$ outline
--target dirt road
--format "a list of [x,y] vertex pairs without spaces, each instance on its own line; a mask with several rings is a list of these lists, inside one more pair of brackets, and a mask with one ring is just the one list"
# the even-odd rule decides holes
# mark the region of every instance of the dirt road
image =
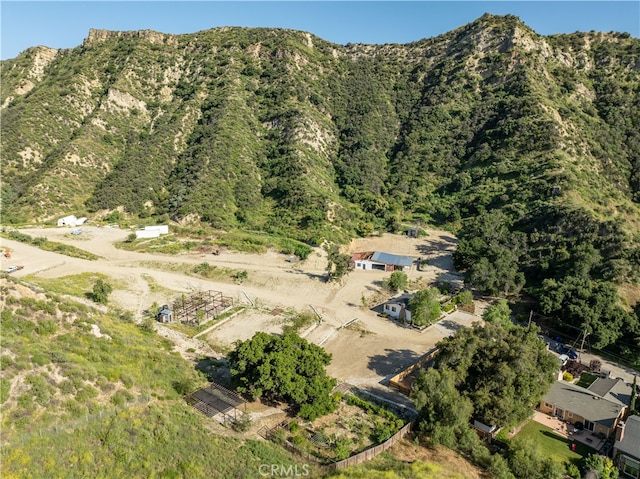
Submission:
[[[399,326],[396,322],[378,316],[362,304],[380,296],[380,283],[391,274],[379,271],[353,271],[342,284],[324,282],[326,255],[319,247],[304,262],[288,263],[289,256],[273,251],[260,255],[224,252],[220,256],[187,253],[172,255],[148,254],[117,249],[113,243],[126,239],[131,230],[85,226],[81,235],[73,236],[70,228],[26,229],[21,231],[33,237],[45,237],[52,241],[70,244],[100,256],[98,261],[83,260],[41,250],[33,246],[2,239],[2,247],[12,248],[12,259],[2,261],[3,270],[12,265],[21,265],[25,268],[12,274],[27,279],[29,274],[49,279],[89,272],[99,272],[107,275],[117,287],[110,297],[112,304],[133,312],[138,319],[153,302],[160,304],[169,303],[181,294],[202,290],[216,290],[249,307],[246,311],[195,341],[161,327],[159,333],[170,337],[179,351],[188,357],[187,350],[192,347],[197,351],[221,354],[237,340],[249,338],[257,331],[279,332],[286,320],[278,310],[313,311],[321,316],[323,322],[312,326],[302,333],[309,340],[322,345],[334,356],[328,372],[339,380],[360,384],[377,384],[434,347],[438,341],[461,326],[468,326],[480,317],[457,313],[441,323],[422,332]],[[457,240],[445,231],[429,230],[428,236],[417,239],[388,234],[354,241],[345,249],[349,252],[377,250],[427,259],[427,266],[420,272],[413,266],[408,273],[409,279],[427,284],[436,280],[462,280],[453,267],[451,256]],[[197,265],[205,262],[215,266],[248,271],[247,280],[242,284],[217,282],[171,270],[171,265]],[[352,320],[350,327],[342,326]]]

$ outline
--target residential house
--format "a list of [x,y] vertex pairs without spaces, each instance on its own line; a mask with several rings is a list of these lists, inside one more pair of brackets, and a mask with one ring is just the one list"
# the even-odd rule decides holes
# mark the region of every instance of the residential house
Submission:
[[384,303],[383,308],[383,313],[397,320],[403,320],[409,323],[411,322],[411,313],[408,307],[410,298],[412,297],[412,294],[404,294],[404,295],[391,299]]
[[543,399],[539,406],[540,411],[555,416],[572,424],[580,424],[587,430],[595,434],[607,437],[611,435],[626,412],[631,390],[622,379],[598,378],[586,389],[575,384],[563,381],[556,381]]
[[616,431],[616,439],[613,449],[613,459],[620,472],[619,478],[629,478],[640,479],[640,416],[632,415],[624,422],[619,422]]
[[413,265],[414,259],[411,257],[377,251],[372,252],[366,252],[354,253],[351,258],[350,264],[350,268],[355,269],[389,271],[406,271]]

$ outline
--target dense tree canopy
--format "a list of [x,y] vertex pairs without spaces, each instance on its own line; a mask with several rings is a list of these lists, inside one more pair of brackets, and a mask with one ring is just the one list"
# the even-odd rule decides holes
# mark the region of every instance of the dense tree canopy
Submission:
[[[551,459],[539,456],[534,445],[518,440],[509,441],[503,454],[490,454],[471,425],[473,419],[485,424],[507,427],[528,417],[549,387],[558,364],[554,356],[546,351],[545,345],[538,337],[539,329],[534,326],[530,329],[515,325],[503,326],[501,320],[481,326],[459,330],[455,335],[440,342],[435,367],[422,370],[413,385],[412,397],[420,414],[420,430],[428,435],[429,441],[465,452],[490,472],[493,477],[525,479],[561,479],[564,475],[564,468]],[[504,315],[505,309],[500,305],[496,310]]]
[[514,325],[511,319],[511,310],[508,303],[505,299],[501,298],[493,304],[487,307],[482,317],[488,323],[499,325],[506,329],[508,329]]
[[441,307],[438,300],[439,292],[436,288],[428,288],[430,289],[421,290],[417,292],[410,298],[408,307],[411,312],[411,320],[414,325],[419,326],[426,326],[435,322],[441,315]]
[[[514,424],[528,417],[550,385],[558,365],[554,356],[547,352],[545,345],[538,337],[539,331],[535,326],[529,329],[517,326],[507,329],[498,324],[489,323],[482,327],[478,325],[460,330],[453,336],[445,339],[439,343],[440,352],[436,358],[436,371],[422,374],[414,386],[416,400],[426,401],[424,405],[420,402],[421,409],[427,406],[436,411],[436,407],[428,403],[443,395],[447,401],[458,402],[457,394],[469,401],[472,406],[466,420],[472,416],[486,424],[504,426]],[[427,408],[421,412],[426,419],[435,417]],[[449,407],[446,402],[438,401],[440,409]],[[455,384],[455,391],[442,385]],[[437,391],[433,388],[434,384],[440,384]],[[461,408],[456,414],[467,409]]]
[[257,398],[263,397],[267,399],[286,402],[302,417],[311,420],[328,413],[335,409],[336,404],[331,392],[336,383],[335,379],[326,376],[325,367],[331,362],[331,356],[320,347],[305,340],[293,332],[287,332],[281,336],[258,332],[251,339],[239,342],[229,356],[232,379],[238,383],[237,390]]
[[543,281],[540,303],[543,313],[560,318],[566,324],[585,331],[594,347],[601,348],[614,342],[622,336],[637,337],[640,333],[636,316],[632,313],[625,311],[619,303],[617,290],[612,283],[592,280],[587,277],[568,276],[562,282],[554,279],[547,279]]
[[510,230],[511,222],[504,212],[496,210],[468,220],[462,231],[462,238],[454,254],[454,261],[457,268],[466,271],[466,281],[472,286],[493,295],[501,294],[518,293],[525,284],[525,277],[520,268],[520,260],[526,253],[526,237],[523,233]]

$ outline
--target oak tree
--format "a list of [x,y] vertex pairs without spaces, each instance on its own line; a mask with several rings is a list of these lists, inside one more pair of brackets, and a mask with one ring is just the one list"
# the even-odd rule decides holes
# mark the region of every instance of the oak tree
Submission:
[[331,362],[331,355],[318,346],[305,340],[293,332],[287,331],[281,336],[258,331],[252,338],[245,341],[238,341],[234,350],[229,355],[230,368],[233,380],[238,384],[237,390],[254,398],[263,398],[274,401],[282,401],[288,403],[294,412],[306,419],[312,420],[333,411],[337,405],[331,392],[337,381],[326,374],[325,367]]

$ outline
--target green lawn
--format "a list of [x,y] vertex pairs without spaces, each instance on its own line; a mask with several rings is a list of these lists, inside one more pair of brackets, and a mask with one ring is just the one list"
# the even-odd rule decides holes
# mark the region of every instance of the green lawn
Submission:
[[581,387],[587,388],[599,377],[595,375],[586,372],[581,374],[579,381],[576,382],[576,386],[577,385]]
[[576,452],[571,451],[571,445],[572,441],[556,434],[552,429],[536,422],[532,420],[526,424],[514,438],[516,440],[524,440],[532,442],[538,446],[540,454],[545,457],[549,457],[560,463],[567,462],[577,463],[583,457],[596,452],[593,448],[587,446],[579,442],[576,442]]

